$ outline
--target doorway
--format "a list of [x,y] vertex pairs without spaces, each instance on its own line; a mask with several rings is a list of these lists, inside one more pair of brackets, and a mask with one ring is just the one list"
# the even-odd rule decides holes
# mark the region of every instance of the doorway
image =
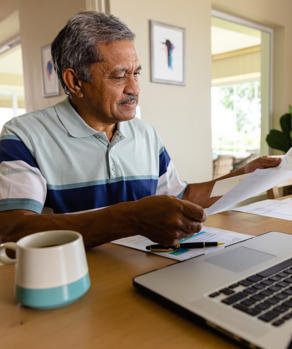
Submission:
[[212,141],[213,159],[224,158],[224,164],[229,158],[229,168],[225,169],[223,174],[243,165],[245,161],[249,160],[262,154],[268,155],[268,146],[265,142],[265,138],[269,131],[270,125],[270,118],[272,107],[271,103],[272,99],[272,75],[271,71],[272,59],[272,46],[273,30],[248,21],[216,11],[212,11],[211,27],[212,59],[211,115],[212,119]]

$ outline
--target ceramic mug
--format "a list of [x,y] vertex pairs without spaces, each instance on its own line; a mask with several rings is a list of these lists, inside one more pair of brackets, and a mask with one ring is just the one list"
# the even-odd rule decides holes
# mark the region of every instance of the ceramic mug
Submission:
[[[90,282],[87,263],[82,235],[75,231],[63,230],[57,230],[53,231],[46,231],[33,234],[23,237],[17,243],[11,242],[4,243],[0,245],[0,262],[7,264],[16,264],[15,273],[15,291],[16,299],[22,304],[34,308],[44,309],[57,308],[72,303],[86,293],[90,286]],[[11,249],[16,251],[16,258],[11,258],[6,254],[6,249]]]

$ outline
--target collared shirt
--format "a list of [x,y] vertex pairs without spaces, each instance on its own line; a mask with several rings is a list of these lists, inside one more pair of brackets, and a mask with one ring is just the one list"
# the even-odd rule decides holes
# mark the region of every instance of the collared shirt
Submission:
[[0,211],[19,209],[29,210],[40,213],[44,207],[49,208],[56,213],[66,213],[101,208],[125,201],[137,200],[146,196],[163,194],[181,197],[187,184],[180,179],[174,166],[156,131],[152,127],[141,120],[135,118],[129,121],[119,123],[111,141],[109,141],[105,133],[97,131],[84,122],[67,99],[54,106],[14,118],[4,125],[0,138]]

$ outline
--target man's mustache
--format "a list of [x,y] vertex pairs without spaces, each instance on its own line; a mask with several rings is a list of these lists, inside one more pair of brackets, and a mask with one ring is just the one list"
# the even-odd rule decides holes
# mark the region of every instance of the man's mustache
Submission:
[[129,103],[133,101],[137,101],[137,96],[133,95],[131,95],[126,98],[119,101],[118,104],[124,104]]

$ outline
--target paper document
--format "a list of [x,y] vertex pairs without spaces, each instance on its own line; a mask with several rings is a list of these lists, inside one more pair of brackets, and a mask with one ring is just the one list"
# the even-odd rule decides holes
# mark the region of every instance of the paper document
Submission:
[[246,177],[238,184],[229,191],[211,206],[205,210],[207,215],[213,214],[227,210],[233,208],[237,204],[247,199],[255,196],[264,192],[269,189],[282,183],[292,178],[292,147],[283,158],[280,165],[274,168],[262,169],[258,169],[251,173]]
[[216,251],[229,245],[237,242],[249,239],[253,236],[215,228],[211,227],[204,227],[202,231],[189,238],[182,240],[182,242],[196,242],[219,241],[224,242],[224,245],[216,247],[201,248],[185,249],[180,249],[176,251],[168,253],[169,252],[151,252],[145,247],[154,243],[152,241],[145,237],[138,235],[131,237],[124,238],[117,240],[111,242],[113,243],[124,246],[133,248],[155,254],[165,257],[181,261],[197,256],[208,253]]
[[243,206],[234,209],[232,210],[243,212],[260,215],[270,217],[288,220],[292,220],[292,198],[288,198],[283,200],[265,200]]

